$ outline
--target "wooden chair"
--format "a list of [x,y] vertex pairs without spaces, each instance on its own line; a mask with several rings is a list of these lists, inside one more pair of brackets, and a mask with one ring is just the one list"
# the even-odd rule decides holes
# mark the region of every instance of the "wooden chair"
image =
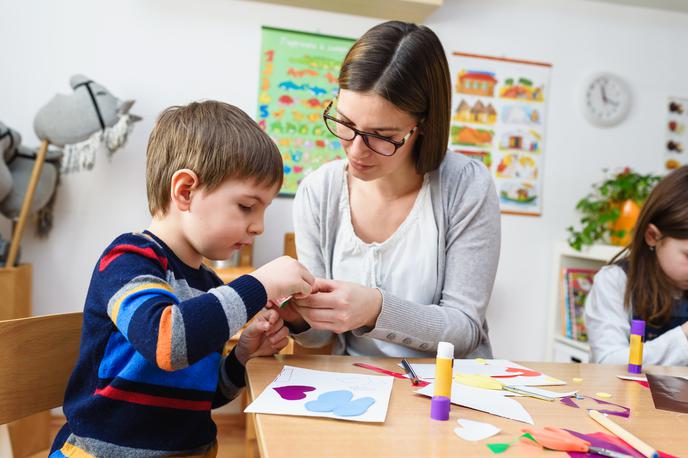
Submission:
[[[49,422],[49,410],[62,405],[67,382],[78,357],[81,333],[83,314],[79,312],[0,321],[0,426],[39,413],[45,413],[43,419]],[[24,434],[18,437],[12,435],[12,423],[9,427],[13,453],[16,458],[32,456],[47,456],[50,445],[49,428],[39,428],[30,435]]]

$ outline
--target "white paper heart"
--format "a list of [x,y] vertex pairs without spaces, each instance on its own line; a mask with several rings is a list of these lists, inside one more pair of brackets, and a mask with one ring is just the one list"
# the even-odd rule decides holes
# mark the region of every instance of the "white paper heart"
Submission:
[[453,429],[456,435],[465,440],[472,441],[479,441],[490,437],[500,432],[501,429],[487,423],[464,419],[458,419],[457,423],[462,427]]

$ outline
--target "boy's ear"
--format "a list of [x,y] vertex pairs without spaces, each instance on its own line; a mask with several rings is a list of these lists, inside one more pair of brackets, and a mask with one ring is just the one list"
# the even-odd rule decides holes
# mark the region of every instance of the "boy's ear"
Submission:
[[180,211],[188,211],[190,208],[193,192],[197,190],[200,184],[199,179],[195,172],[189,169],[180,169],[174,173],[171,182],[171,204]]
[[651,247],[654,247],[661,238],[661,233],[659,229],[655,225],[650,223],[647,228],[644,236],[646,244]]

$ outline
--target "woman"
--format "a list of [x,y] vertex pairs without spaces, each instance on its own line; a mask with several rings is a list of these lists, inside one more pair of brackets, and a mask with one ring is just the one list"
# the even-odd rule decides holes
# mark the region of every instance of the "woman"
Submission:
[[393,21],[371,28],[349,50],[339,74],[339,97],[325,109],[323,119],[330,132],[341,140],[348,160],[328,163],[302,181],[294,200],[294,220],[298,258],[318,278],[315,294],[305,299],[292,299],[281,311],[298,343],[315,348],[326,344],[335,332],[337,338],[333,354],[422,357],[433,356],[439,341],[454,343],[456,357],[492,357],[485,316],[498,262],[500,242],[500,219],[497,196],[490,174],[482,164],[455,153],[446,153],[450,120],[451,83],[445,53],[437,36],[427,27]]

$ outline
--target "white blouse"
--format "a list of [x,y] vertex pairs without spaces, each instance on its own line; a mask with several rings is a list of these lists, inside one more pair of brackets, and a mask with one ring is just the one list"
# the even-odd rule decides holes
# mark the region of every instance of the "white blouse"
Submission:
[[[335,240],[332,262],[333,279],[358,283],[368,287],[385,290],[405,299],[422,304],[432,304],[435,286],[437,282],[438,246],[438,231],[433,212],[428,174],[424,179],[413,206],[407,217],[391,236],[382,243],[365,243],[355,234],[351,219],[347,174],[344,173],[343,188],[339,204],[340,222]],[[428,355],[408,347],[387,341],[366,337],[364,330],[355,330],[345,334],[348,355],[359,356],[423,357]]]

